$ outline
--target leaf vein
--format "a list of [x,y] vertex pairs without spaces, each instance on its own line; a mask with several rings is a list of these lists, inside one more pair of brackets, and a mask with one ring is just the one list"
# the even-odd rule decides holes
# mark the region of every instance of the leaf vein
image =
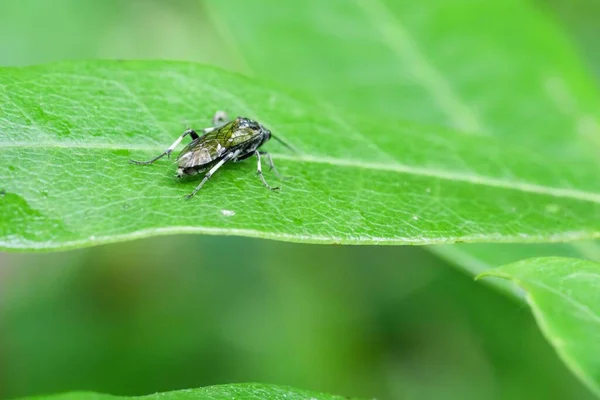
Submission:
[[[349,159],[306,155],[298,156],[272,153],[274,157],[295,162],[303,162],[321,164],[326,164],[339,167],[346,167],[430,177],[443,180],[467,183],[471,184],[538,194],[559,198],[566,198],[596,203],[600,204],[600,194],[575,189],[547,186],[521,181],[507,181],[499,178],[444,170],[433,168],[428,168],[397,163],[387,164]],[[59,143],[10,143],[0,143],[0,148],[58,148],[104,150],[120,150],[163,151],[164,148],[134,145],[116,144],[91,144],[73,143],[69,144]]]

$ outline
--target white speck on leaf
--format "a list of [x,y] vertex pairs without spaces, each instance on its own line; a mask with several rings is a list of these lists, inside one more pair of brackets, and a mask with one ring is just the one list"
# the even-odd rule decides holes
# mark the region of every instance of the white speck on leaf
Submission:
[[419,220],[419,217],[417,215],[413,215],[412,218],[414,220]]
[[235,211],[223,209],[222,211],[221,209],[221,213],[223,216],[230,217],[235,215]]

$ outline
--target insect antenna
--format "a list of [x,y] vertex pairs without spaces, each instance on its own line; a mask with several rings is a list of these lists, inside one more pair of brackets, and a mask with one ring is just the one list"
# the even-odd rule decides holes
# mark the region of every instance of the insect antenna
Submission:
[[278,137],[271,134],[271,137],[280,143],[285,147],[290,150],[296,153],[298,153],[298,150],[293,147],[289,144],[287,143],[283,140]]

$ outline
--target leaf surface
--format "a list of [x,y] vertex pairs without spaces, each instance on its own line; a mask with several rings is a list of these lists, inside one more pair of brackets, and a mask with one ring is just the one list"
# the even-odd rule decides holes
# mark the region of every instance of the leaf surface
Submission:
[[545,257],[528,259],[485,272],[479,277],[498,277],[511,280],[526,292],[526,298],[542,331],[559,355],[575,374],[593,390],[596,394],[600,395],[600,362],[598,356],[600,352],[600,342],[598,334],[600,330],[600,264],[584,260],[558,257]]
[[[527,169],[530,155],[544,153],[550,166],[555,155],[576,154],[597,159],[600,152],[600,130],[598,120],[600,97],[597,85],[573,44],[563,30],[538,2],[494,0],[483,2],[466,2],[458,0],[434,0],[426,3],[386,0],[335,0],[324,2],[309,0],[288,5],[274,0],[257,0],[250,9],[240,0],[207,1],[224,38],[229,38],[230,47],[246,59],[247,68],[257,76],[276,80],[282,84],[321,95],[323,101],[378,120],[400,116],[410,120],[453,127],[470,136],[482,146],[498,146],[494,140],[487,142],[475,136],[494,137],[523,147],[522,168]],[[522,256],[558,255],[587,257],[600,261],[600,244],[593,242],[571,245],[541,246],[480,244],[437,247],[431,249],[474,275],[495,266],[518,260]],[[574,170],[584,173],[585,166],[572,164]],[[515,161],[504,159],[497,162],[501,165]],[[479,165],[486,165],[492,159],[482,159]],[[591,7],[584,11],[592,18]],[[552,205],[543,212],[552,212]]]
[[243,400],[313,400],[342,400],[348,397],[336,396],[281,386],[261,384],[231,384],[229,385],[221,385],[202,388],[152,394],[153,395],[130,397],[84,392],[78,392],[55,395],[40,396],[21,398],[21,400],[123,400],[128,399],[151,400],[228,400],[232,399]]
[[[362,244],[377,243],[420,244],[463,242],[554,241],[596,237],[600,231],[600,182],[594,179],[598,161],[564,154],[549,160],[542,146],[537,153],[491,138],[478,138],[441,128],[392,120],[376,121],[329,114],[320,107],[246,78],[197,64],[164,62],[103,62],[97,61],[0,70],[0,247],[6,249],[34,249],[75,247],[144,236],[180,232],[241,235],[303,242]],[[186,127],[208,127],[211,114],[217,109],[257,119],[299,150],[296,155],[274,141],[267,144],[281,172],[293,179],[283,182],[282,193],[272,193],[261,186],[253,159],[221,169],[193,200],[182,198],[198,184],[198,180],[176,181],[173,177],[176,166],[164,159],[151,166],[128,165],[129,158],[147,159],[162,152]],[[268,181],[277,182],[273,173],[266,173]]]

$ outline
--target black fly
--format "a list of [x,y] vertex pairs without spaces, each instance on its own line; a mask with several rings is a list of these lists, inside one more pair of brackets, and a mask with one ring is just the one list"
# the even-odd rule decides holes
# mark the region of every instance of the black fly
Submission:
[[271,187],[266,181],[262,173],[261,162],[261,154],[266,157],[270,168],[280,178],[269,153],[257,150],[272,137],[279,141],[287,147],[291,148],[286,143],[275,137],[262,125],[248,118],[239,117],[227,123],[227,116],[224,112],[218,111],[213,118],[213,127],[203,129],[201,136],[191,129],[187,130],[164,152],[158,156],[148,161],[138,161],[130,160],[132,164],[144,165],[153,163],[166,155],[169,157],[176,146],[187,136],[191,136],[192,140],[181,152],[177,158],[178,166],[177,177],[182,177],[186,175],[194,175],[207,171],[204,178],[191,194],[187,195],[188,199],[195,195],[217,170],[229,161],[238,162],[255,155],[257,159],[257,173],[265,187],[271,190],[279,190],[279,187]]

